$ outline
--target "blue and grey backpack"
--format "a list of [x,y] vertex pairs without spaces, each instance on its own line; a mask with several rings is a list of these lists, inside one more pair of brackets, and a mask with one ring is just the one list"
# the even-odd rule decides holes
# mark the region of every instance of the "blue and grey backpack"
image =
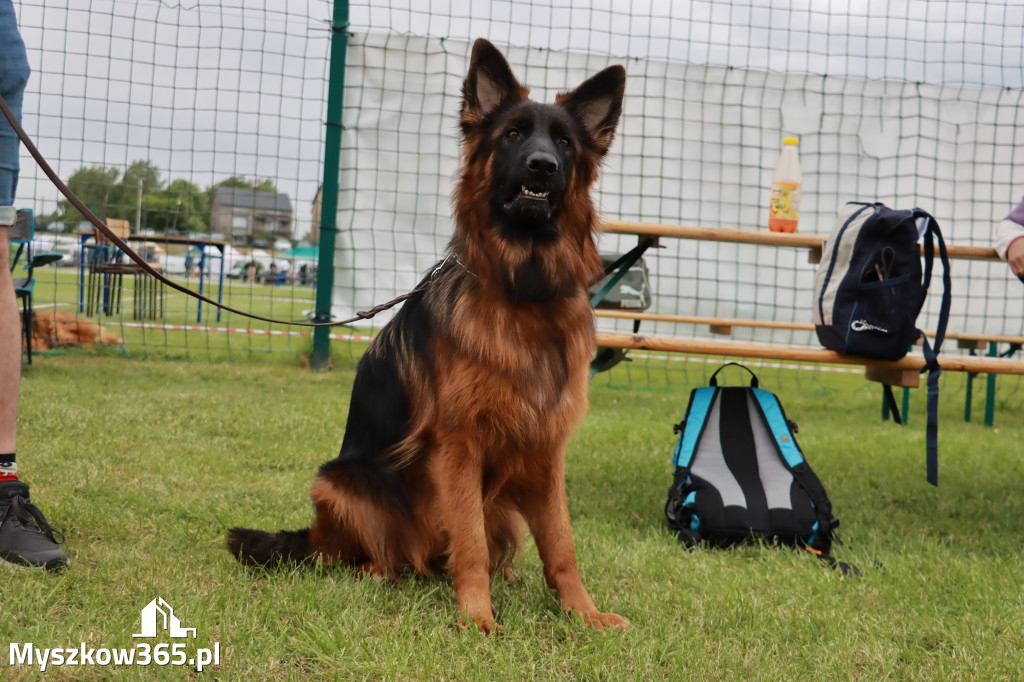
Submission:
[[[805,547],[832,565],[836,565],[830,554],[838,519],[832,514],[832,505],[820,481],[808,465],[795,439],[796,425],[787,418],[775,394],[758,388],[758,377],[744,365],[726,363],[711,376],[709,386],[693,389],[683,422],[674,427],[680,437],[673,456],[675,471],[665,511],[670,526],[684,543],[691,546],[701,542],[724,547],[751,538]],[[741,367],[752,375],[750,386],[733,387],[718,386],[717,375],[730,364]]]

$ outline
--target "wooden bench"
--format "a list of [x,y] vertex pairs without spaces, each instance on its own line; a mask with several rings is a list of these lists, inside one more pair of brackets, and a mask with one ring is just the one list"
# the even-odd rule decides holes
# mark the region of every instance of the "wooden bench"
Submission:
[[[798,233],[778,233],[766,231],[742,230],[696,226],[658,224],[628,221],[610,221],[603,221],[603,232],[610,234],[634,235],[642,238],[653,238],[655,245],[660,237],[665,237],[713,241],[807,248],[809,253],[808,263],[817,263],[821,261],[823,241],[827,238],[822,235]],[[994,248],[984,247],[947,245],[947,251],[950,258],[985,260],[998,260],[998,256]]]
[[[628,320],[634,322],[634,334],[598,331],[598,343],[602,348],[660,351],[707,355],[798,361],[813,363],[864,366],[867,379],[907,389],[920,386],[920,370],[926,364],[922,355],[913,352],[899,361],[884,361],[844,355],[822,348],[750,342],[720,341],[672,336],[650,336],[639,333],[639,322],[646,321],[708,326],[712,334],[730,335],[734,328],[741,327],[812,332],[815,326],[811,323],[677,315],[628,310],[597,309],[595,314],[598,318]],[[820,263],[825,236],[797,233],[781,233],[622,221],[604,221],[604,231],[609,234],[632,235],[638,237],[638,245],[621,266],[626,269],[649,248],[658,245],[661,238],[676,238],[807,249],[809,263]],[[995,374],[1024,375],[1024,361],[999,356],[998,344],[1009,344],[1010,349],[1005,355],[1011,356],[1024,346],[1024,337],[947,332],[946,338],[957,341],[958,347],[970,350],[971,356],[941,355],[941,365],[944,371],[966,372],[968,376],[965,419],[970,421],[972,381],[979,374],[989,374],[985,424],[991,425],[994,417]],[[950,259],[999,260],[994,248],[968,246],[946,245]],[[988,348],[988,356],[976,356],[975,351]],[[909,401],[905,389],[904,406]]]
[[[708,326],[711,333],[721,335],[731,335],[733,327],[742,327],[813,332],[815,328],[812,323],[794,322],[784,322],[735,318],[724,318],[701,316],[689,316],[625,310],[594,310],[595,317],[636,321],[668,322],[678,324],[689,324],[701,326]],[[946,339],[956,340],[958,349],[977,350],[987,348],[991,343],[1024,344],[1024,336],[974,334],[970,333],[946,332]],[[934,331],[924,331],[930,337],[934,336]]]

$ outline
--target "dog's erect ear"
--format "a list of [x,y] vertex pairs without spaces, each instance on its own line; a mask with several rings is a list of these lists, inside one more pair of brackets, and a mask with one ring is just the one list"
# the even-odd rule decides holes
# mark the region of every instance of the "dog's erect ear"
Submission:
[[462,110],[463,117],[484,118],[509,97],[524,98],[527,92],[517,81],[503,55],[488,41],[481,38],[474,43],[469,72],[464,82],[462,90],[463,97]]
[[607,68],[589,79],[572,92],[559,95],[557,101],[578,117],[598,147],[601,154],[606,153],[611,144],[621,112],[625,83],[625,71],[622,66],[616,65]]

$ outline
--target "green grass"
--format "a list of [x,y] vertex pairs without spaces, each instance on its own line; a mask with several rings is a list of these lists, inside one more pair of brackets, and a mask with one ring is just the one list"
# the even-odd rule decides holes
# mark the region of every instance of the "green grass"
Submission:
[[[800,423],[800,444],[832,497],[845,544],[836,555],[863,568],[863,578],[843,578],[803,552],[758,546],[688,552],[665,530],[662,509],[671,475],[672,424],[682,418],[688,386],[654,391],[613,388],[603,378],[592,388],[591,411],[568,454],[567,483],[581,572],[598,605],[632,620],[630,633],[595,633],[561,615],[556,597],[546,588],[535,549],[529,543],[517,566],[519,582],[493,581],[494,598],[505,633],[491,638],[459,629],[451,580],[404,577],[392,584],[357,578],[351,571],[306,569],[264,573],[243,570],[223,548],[226,529],[237,524],[270,529],[303,527],[312,515],[307,493],[317,466],[334,455],[340,442],[353,374],[351,363],[340,359],[332,372],[316,373],[283,363],[178,363],[73,354],[42,358],[23,375],[18,459],[35,501],[65,534],[72,567],[58,575],[20,571],[8,577],[0,602],[0,640],[46,647],[133,647],[142,607],[159,595],[172,605],[183,625],[199,632],[188,648],[220,645],[221,665],[207,671],[216,679],[287,680],[317,679],[846,680],[990,680],[1019,679],[1024,641],[1024,572],[1021,568],[1024,469],[1019,398],[998,405],[995,429],[963,422],[961,383],[943,375],[939,489],[925,483],[923,392],[915,392],[909,428],[879,421],[879,391],[853,375],[762,370],[762,386],[777,393],[791,418]],[[24,666],[9,668],[7,652],[0,655],[0,679],[192,679],[188,667],[50,668],[44,675]],[[707,377],[708,365],[674,363],[694,387]]]

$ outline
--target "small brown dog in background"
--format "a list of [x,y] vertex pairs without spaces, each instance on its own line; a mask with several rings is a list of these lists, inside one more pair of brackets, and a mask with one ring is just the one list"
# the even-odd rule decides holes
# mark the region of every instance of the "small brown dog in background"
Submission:
[[81,318],[70,311],[51,309],[48,310],[34,310],[32,317],[32,336],[33,350],[45,351],[57,348],[78,347],[91,348],[97,343],[105,345],[114,345],[122,343],[122,337],[109,333],[99,324],[86,318]]

